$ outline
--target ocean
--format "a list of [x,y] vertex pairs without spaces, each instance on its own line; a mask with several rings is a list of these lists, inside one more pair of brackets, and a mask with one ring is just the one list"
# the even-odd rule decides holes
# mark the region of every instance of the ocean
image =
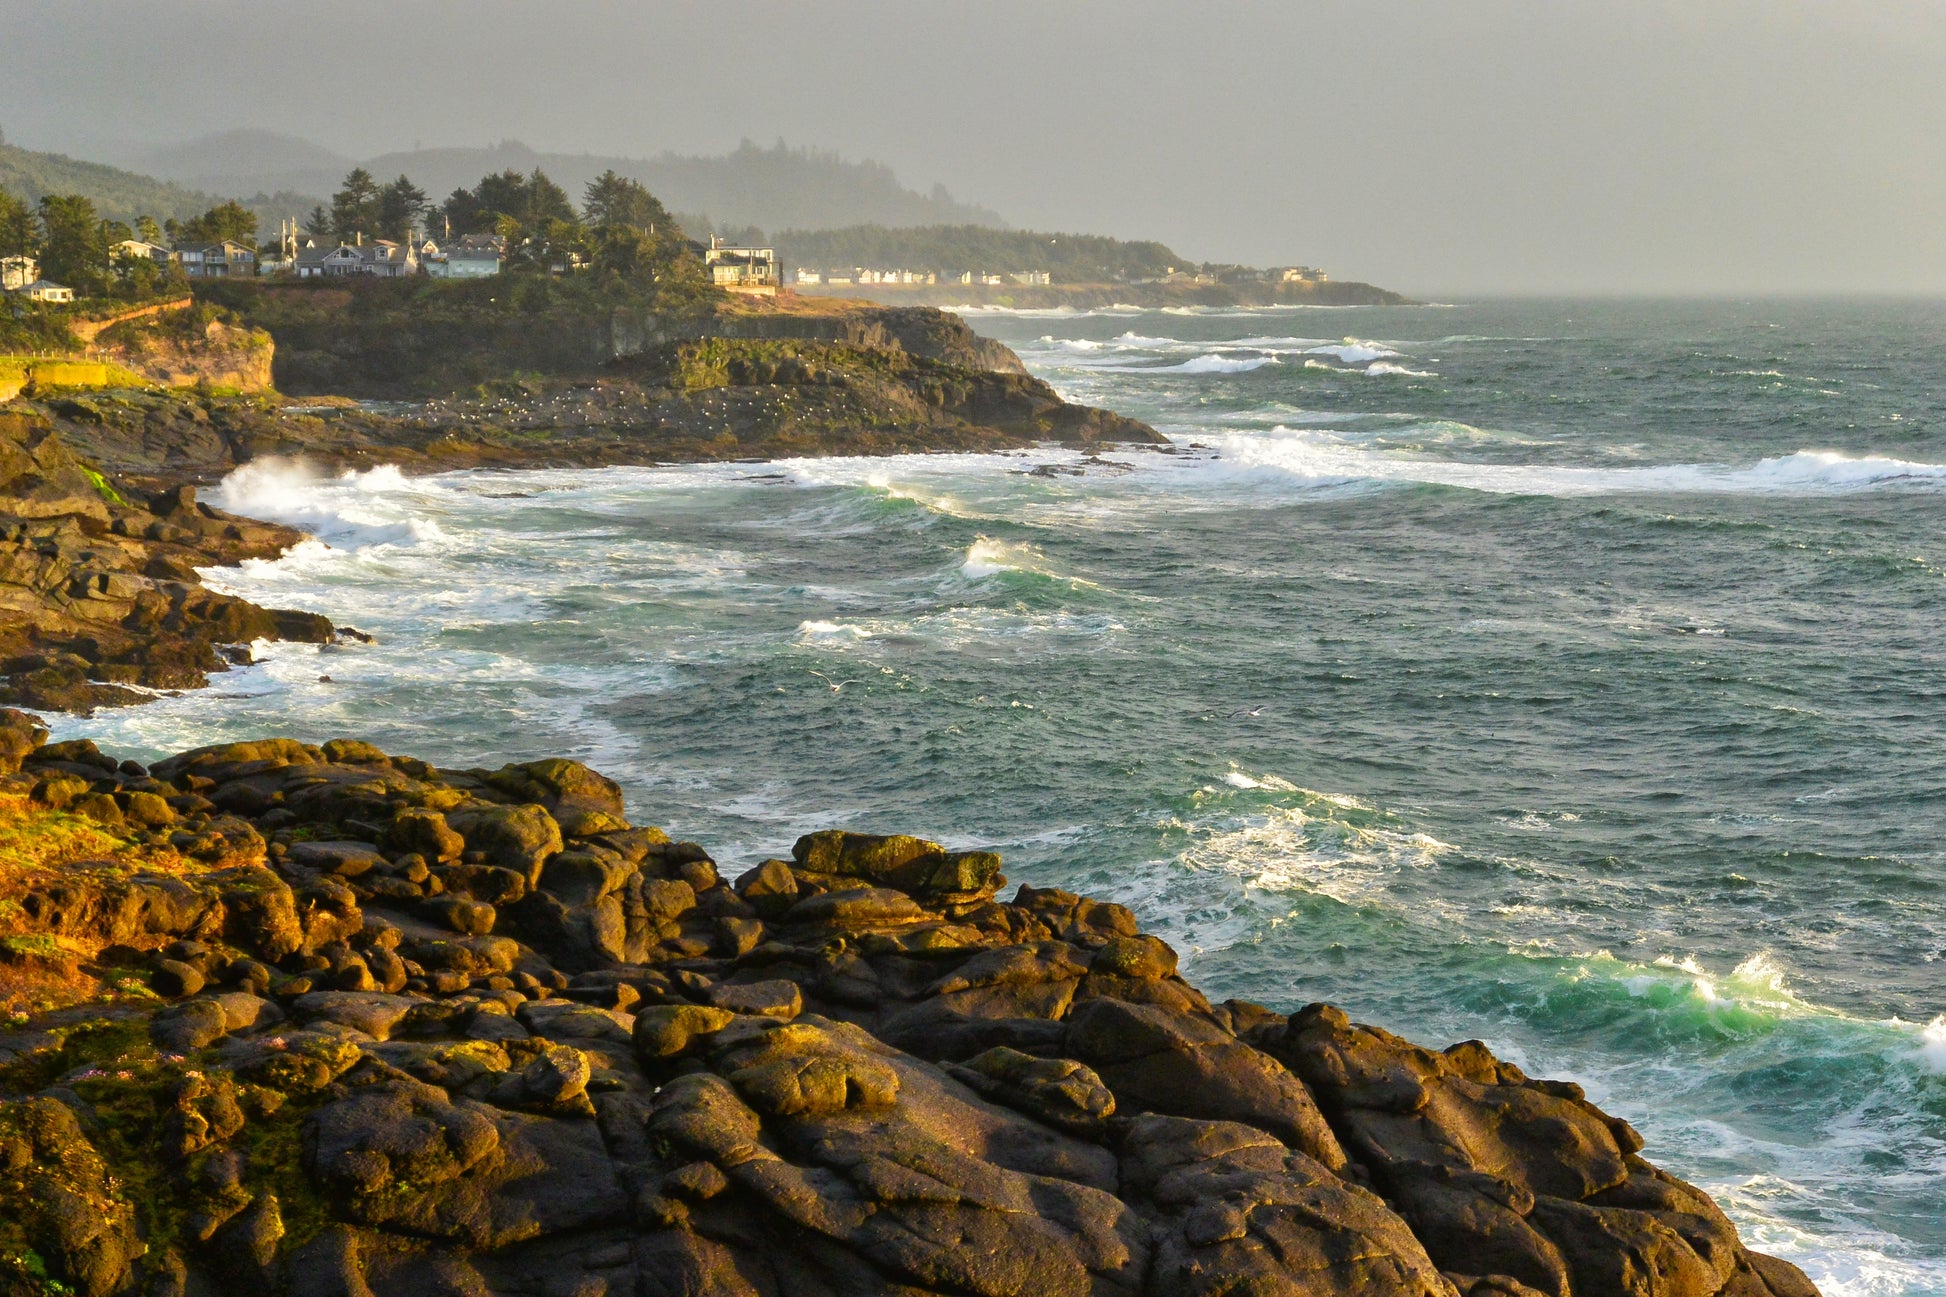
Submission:
[[354,736],[453,766],[574,755],[622,782],[634,817],[706,843],[732,873],[825,826],[912,832],[1004,853],[1009,877],[1123,901],[1176,946],[1199,987],[1288,1010],[1317,999],[1432,1046],[1478,1037],[1534,1074],[1573,1078],[1645,1133],[1648,1157],[1712,1192],[1754,1246],[1795,1260],[1831,1295],[1946,1294],[1946,305],[1928,302],[1499,302],[1415,308],[966,313],[1068,396],[1151,421],[1175,441],[1174,454],[1140,449],[404,477],[389,468],[327,481],[292,465],[243,469],[209,497],[227,509],[304,525],[318,537],[280,560],[212,573],[211,584],[268,604],[311,608],[377,636],[369,647],[260,646],[262,660],[198,693],[57,726],[139,756],[259,735]]

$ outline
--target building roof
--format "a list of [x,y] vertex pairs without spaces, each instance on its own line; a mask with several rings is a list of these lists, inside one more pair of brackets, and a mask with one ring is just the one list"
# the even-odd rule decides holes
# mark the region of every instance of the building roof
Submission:
[[49,290],[56,290],[66,292],[72,292],[73,290],[64,285],[43,279],[38,279],[13,291],[28,293]]

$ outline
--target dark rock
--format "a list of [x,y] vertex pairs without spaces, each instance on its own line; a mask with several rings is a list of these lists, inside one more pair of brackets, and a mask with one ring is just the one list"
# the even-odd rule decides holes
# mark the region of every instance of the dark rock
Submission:
[[205,983],[204,975],[195,967],[177,960],[166,959],[159,962],[150,980],[152,988],[160,995],[171,998],[193,995],[202,990]]
[[1346,1164],[1345,1154],[1305,1085],[1279,1063],[1203,1021],[1155,1007],[1095,999],[1078,1007],[1068,1020],[1067,1043],[1074,1056],[1090,1064],[1115,1093],[1119,1108],[1256,1125],[1335,1172]]

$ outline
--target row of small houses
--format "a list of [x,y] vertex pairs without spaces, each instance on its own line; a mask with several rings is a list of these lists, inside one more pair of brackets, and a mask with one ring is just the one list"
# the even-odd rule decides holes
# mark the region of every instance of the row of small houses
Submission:
[[[940,281],[936,272],[901,269],[888,270],[860,267],[847,269],[821,270],[799,267],[794,271],[793,282],[800,285],[868,285],[933,286]],[[956,279],[962,285],[999,286],[1009,284],[1032,286],[1050,284],[1050,276],[1048,271],[1018,271],[1002,274],[979,271],[964,271]]]
[[[440,278],[481,278],[499,274],[505,255],[504,242],[495,235],[465,235],[444,250],[430,238],[402,242],[357,239],[351,243],[287,230],[282,240],[282,256],[276,259],[260,258],[257,249],[234,240],[166,248],[137,239],[121,241],[110,250],[117,259],[149,259],[163,265],[174,264],[190,279],[236,278],[287,272],[301,278],[353,276],[400,277],[421,273]],[[41,278],[37,259],[26,256],[0,257],[0,292],[20,295],[28,300],[58,304],[74,301],[73,289]]]

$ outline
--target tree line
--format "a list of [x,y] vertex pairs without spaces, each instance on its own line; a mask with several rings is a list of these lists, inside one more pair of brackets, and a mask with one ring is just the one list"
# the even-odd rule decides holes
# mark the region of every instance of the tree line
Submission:
[[403,243],[422,230],[439,243],[472,234],[491,234],[502,240],[508,269],[549,268],[567,263],[660,283],[701,281],[701,271],[690,251],[685,233],[660,200],[638,182],[609,170],[585,186],[579,209],[564,189],[537,168],[530,173],[508,170],[485,176],[474,188],[456,188],[443,203],[434,203],[406,174],[382,184],[363,168],[354,168],[327,205],[316,205],[304,222],[307,233],[347,243],[384,239]]
[[28,256],[37,259],[42,277],[75,290],[76,296],[142,298],[188,287],[180,265],[172,261],[158,261],[145,250],[125,250],[118,246],[135,240],[158,246],[203,245],[233,240],[254,247],[258,223],[256,216],[234,201],[222,203],[189,220],[157,222],[147,215],[132,223],[101,219],[92,200],[80,195],[46,195],[34,206],[0,190],[0,256]]
[[[508,269],[549,269],[567,263],[630,280],[672,287],[701,288],[705,275],[680,225],[643,185],[610,170],[585,186],[580,207],[542,171],[489,174],[471,189],[456,188],[443,204],[433,204],[406,175],[382,185],[361,167],[350,172],[328,207],[316,205],[303,225],[311,234],[348,243],[386,239],[403,242],[421,229],[436,232],[438,239],[488,233],[502,239]],[[0,256],[27,255],[38,259],[43,277],[72,288],[78,296],[143,297],[188,286],[180,265],[116,246],[131,240],[175,247],[232,241],[257,247],[258,217],[235,201],[224,202],[189,220],[158,222],[146,215],[133,224],[101,219],[92,201],[80,195],[48,195],[32,206],[0,190]],[[273,257],[279,250],[273,242],[258,250]]]

